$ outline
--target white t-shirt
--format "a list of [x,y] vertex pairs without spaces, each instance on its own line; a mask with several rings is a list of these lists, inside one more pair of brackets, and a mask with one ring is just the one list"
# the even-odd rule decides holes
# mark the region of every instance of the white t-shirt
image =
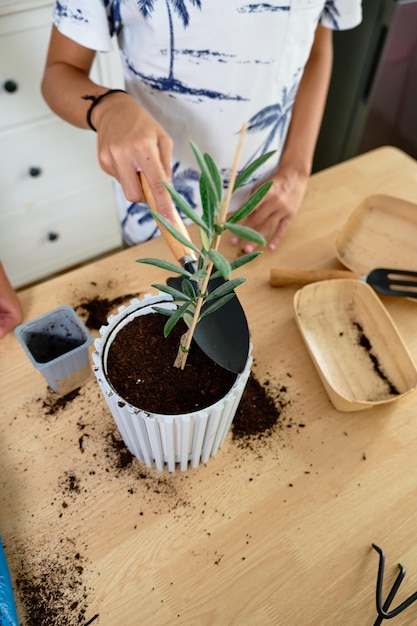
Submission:
[[[54,23],[62,34],[89,48],[100,51],[112,50],[112,35],[117,36],[124,69],[125,87],[163,126],[173,139],[173,184],[192,206],[199,210],[198,168],[188,141],[193,140],[203,152],[208,152],[218,164],[227,184],[242,124],[248,123],[239,169],[266,151],[276,150],[276,154],[256,173],[236,200],[239,204],[249,192],[254,183],[266,177],[276,169],[284,143],[298,86],[313,43],[316,28],[319,23],[332,29],[349,29],[361,22],[361,0],[271,0],[267,2],[250,2],[242,0],[148,0],[61,0],[55,4]],[[123,238],[130,245],[152,238],[159,232],[145,205],[127,202],[118,186],[118,208]]]

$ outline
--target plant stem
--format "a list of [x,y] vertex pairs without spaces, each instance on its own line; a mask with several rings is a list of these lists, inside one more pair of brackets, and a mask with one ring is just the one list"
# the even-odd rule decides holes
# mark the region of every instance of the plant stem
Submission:
[[181,370],[184,370],[186,363],[192,340],[196,326],[198,322],[201,310],[203,303],[203,298],[200,296],[197,301],[196,306],[195,312],[193,317],[191,325],[188,330],[181,339],[181,348],[182,352],[181,365]]

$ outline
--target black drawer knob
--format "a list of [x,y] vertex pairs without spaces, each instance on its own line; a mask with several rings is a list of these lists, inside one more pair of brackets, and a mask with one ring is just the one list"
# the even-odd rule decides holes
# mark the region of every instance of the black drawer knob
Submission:
[[34,167],[30,167],[29,171],[29,175],[34,178],[38,177],[41,175],[42,171],[43,170],[39,167],[32,166]]
[[6,80],[3,85],[5,91],[9,93],[13,93],[17,91],[18,89],[18,83],[15,81],[11,79],[7,80]]
[[47,235],[49,241],[55,241],[59,239],[59,234],[55,232],[52,231],[48,233],[48,237]]

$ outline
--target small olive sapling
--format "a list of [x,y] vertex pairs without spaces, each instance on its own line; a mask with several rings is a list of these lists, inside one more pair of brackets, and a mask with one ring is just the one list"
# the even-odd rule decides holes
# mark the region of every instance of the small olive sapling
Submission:
[[[234,297],[234,290],[247,279],[243,278],[230,278],[232,272],[255,259],[262,252],[256,251],[244,255],[230,262],[219,252],[219,246],[223,232],[228,231],[242,239],[261,245],[265,245],[265,238],[253,229],[238,223],[247,217],[260,203],[272,185],[271,181],[264,183],[232,214],[228,215],[231,197],[274,152],[269,152],[259,157],[238,173],[238,164],[246,127],[243,126],[226,194],[223,197],[223,180],[217,165],[211,156],[206,153],[202,154],[194,142],[189,141],[200,170],[200,179],[199,183],[202,215],[198,215],[183,197],[168,183],[164,183],[178,209],[199,228],[200,248],[191,242],[167,220],[151,209],[150,211],[155,220],[178,241],[192,250],[196,256],[196,265],[194,274],[184,268],[156,258],[141,258],[138,262],[153,265],[177,274],[182,277],[180,289],[164,284],[156,284],[152,286],[172,296],[177,308],[173,311],[154,306],[154,310],[168,317],[163,331],[166,338],[179,320],[183,319],[188,329],[181,339],[178,355],[174,365],[184,369],[196,326],[203,317],[217,310]],[[220,277],[224,278],[224,282],[211,291],[209,287],[210,280]]]

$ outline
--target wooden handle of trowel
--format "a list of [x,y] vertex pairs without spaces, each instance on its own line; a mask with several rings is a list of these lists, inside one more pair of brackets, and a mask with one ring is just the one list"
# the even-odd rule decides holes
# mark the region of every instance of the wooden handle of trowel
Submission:
[[[183,266],[196,259],[195,253],[191,249],[184,245],[176,239],[159,223],[158,224],[161,232],[176,260]],[[142,187],[145,198],[151,210],[157,213],[159,213],[151,188],[143,172],[140,170],[139,174]],[[186,238],[191,241],[188,231],[176,208],[172,204],[173,208],[173,222],[171,222],[172,226],[182,234]]]
[[339,278],[359,278],[359,274],[346,270],[328,270],[324,269],[314,270],[302,270],[283,268],[271,269],[270,276],[270,285],[274,287],[298,284],[299,285],[303,285],[324,280]]

